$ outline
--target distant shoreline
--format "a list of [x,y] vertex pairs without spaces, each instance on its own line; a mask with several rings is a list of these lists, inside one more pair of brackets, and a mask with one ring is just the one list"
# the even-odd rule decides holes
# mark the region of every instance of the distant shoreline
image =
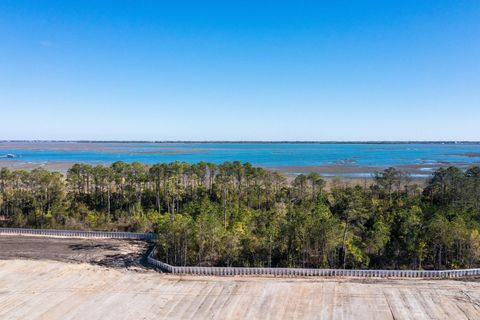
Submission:
[[[432,172],[440,167],[456,166],[464,168],[474,165],[480,165],[480,142],[388,142],[337,142],[306,142],[225,142],[218,141],[200,142],[162,142],[118,141],[112,142],[90,141],[39,141],[10,141],[5,140],[0,142],[0,167],[28,170],[40,167],[53,171],[65,172],[75,163],[85,163],[93,165],[108,165],[116,161],[132,162],[136,161],[147,164],[164,163],[175,161],[194,163],[203,161],[217,163],[224,161],[233,161],[248,162],[255,166],[269,170],[281,172],[290,177],[315,172],[329,178],[370,179],[372,174],[390,167],[394,167],[416,179],[427,179]],[[421,145],[411,145],[416,143]]]
[[446,141],[383,141],[379,140],[369,141],[308,141],[298,140],[270,141],[247,141],[211,140],[200,141],[190,140],[111,140],[0,140],[0,143],[143,143],[166,144],[178,143],[191,144],[216,144],[220,143],[237,144],[480,144],[480,141],[452,141],[454,140]]

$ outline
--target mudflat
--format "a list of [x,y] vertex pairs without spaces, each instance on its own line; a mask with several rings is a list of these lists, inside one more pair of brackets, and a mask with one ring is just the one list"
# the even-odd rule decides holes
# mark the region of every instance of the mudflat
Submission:
[[36,141],[0,141],[0,167],[27,170],[39,167],[54,171],[66,172],[74,163],[101,164],[108,165],[119,160],[128,162],[137,161],[150,164],[176,161],[197,162],[216,162],[220,159],[248,162],[261,167],[291,175],[314,172],[329,176],[361,178],[370,178],[371,174],[391,166],[410,174],[415,178],[426,178],[437,168],[449,166],[468,167],[480,164],[480,146],[479,142],[463,143],[446,142],[428,143],[421,142],[413,143],[378,142],[364,143],[291,143],[245,142],[241,143],[223,142],[170,143],[137,142]]

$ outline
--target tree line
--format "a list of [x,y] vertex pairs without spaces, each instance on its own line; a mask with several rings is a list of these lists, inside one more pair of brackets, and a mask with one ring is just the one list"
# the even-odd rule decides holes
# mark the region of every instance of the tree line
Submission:
[[374,174],[369,185],[350,185],[338,181],[328,184],[316,173],[289,178],[279,173],[236,161],[218,165],[204,162],[193,164],[178,162],[149,165],[138,163],[116,162],[108,166],[102,165],[75,164],[64,174],[38,168],[31,171],[0,169],[0,226],[16,227],[141,231],[150,231],[159,233],[159,258],[168,263],[178,265],[335,268],[434,269],[480,267],[480,167],[465,169],[450,167],[437,169],[427,182],[419,184],[393,167]]

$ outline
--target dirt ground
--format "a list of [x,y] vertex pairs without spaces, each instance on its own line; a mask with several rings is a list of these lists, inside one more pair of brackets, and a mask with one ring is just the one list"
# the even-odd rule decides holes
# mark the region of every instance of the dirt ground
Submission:
[[480,319],[480,281],[439,280],[416,280],[306,278],[302,279],[283,278],[178,276],[161,273],[141,266],[141,255],[149,246],[143,242],[116,240],[94,240],[0,236],[0,319],[208,319],[450,319]]
[[18,260],[0,260],[0,319],[181,319],[452,319],[480,319],[480,284],[475,282],[454,281],[400,280],[358,281],[343,279],[287,279],[228,277],[185,277],[162,274],[153,271],[139,272],[124,269],[108,268],[87,264],[78,264],[50,261]]
[[87,263],[108,267],[125,268],[144,268],[144,257],[150,245],[143,241],[131,240],[109,239],[90,239],[68,238],[52,238],[35,236],[31,237],[27,236],[10,236],[0,235],[0,260],[11,259],[15,259],[52,260],[64,262]]

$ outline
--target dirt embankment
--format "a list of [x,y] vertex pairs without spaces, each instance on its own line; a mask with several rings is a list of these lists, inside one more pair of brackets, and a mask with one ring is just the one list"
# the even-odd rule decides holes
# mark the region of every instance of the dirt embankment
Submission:
[[133,272],[128,270],[107,268],[85,264],[76,264],[51,261],[11,260],[0,260],[0,319],[116,319],[356,319],[480,319],[480,286],[479,282],[416,280],[382,280],[356,281],[349,279],[273,279],[241,277],[199,277],[166,275],[154,272]]
[[480,319],[480,282],[459,280],[407,280],[324,278],[292,279],[284,278],[183,276],[164,274],[153,271],[135,272],[143,269],[141,260],[148,248],[147,242],[110,239],[76,239],[12,236],[0,236],[0,319],[208,319]]
[[42,237],[12,236],[8,236],[0,235],[0,260],[7,259],[56,260],[54,261],[95,264],[107,267],[122,268],[143,268],[145,255],[150,245],[143,241],[131,240],[105,239],[54,238]]

